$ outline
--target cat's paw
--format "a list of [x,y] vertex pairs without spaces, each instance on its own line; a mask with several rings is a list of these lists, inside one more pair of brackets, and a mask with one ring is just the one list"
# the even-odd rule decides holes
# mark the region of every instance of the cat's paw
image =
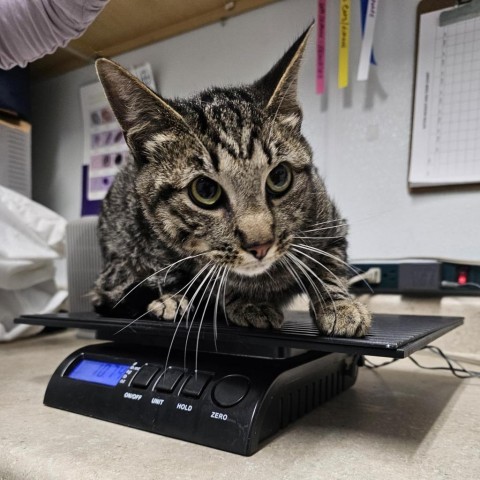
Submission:
[[246,327],[251,326],[258,328],[269,328],[280,329],[284,319],[282,312],[278,310],[271,305],[266,303],[255,304],[249,303],[244,303],[240,302],[234,302],[227,306],[227,315],[228,321],[237,325]]
[[367,333],[371,323],[371,315],[367,308],[360,302],[349,299],[339,300],[318,312],[314,315],[314,319],[321,333],[326,335],[346,337],[363,337]]
[[158,299],[151,302],[147,307],[150,314],[158,318],[159,319],[171,321],[175,320],[176,318],[180,319],[184,315],[188,308],[188,299],[181,295],[172,295],[164,294]]

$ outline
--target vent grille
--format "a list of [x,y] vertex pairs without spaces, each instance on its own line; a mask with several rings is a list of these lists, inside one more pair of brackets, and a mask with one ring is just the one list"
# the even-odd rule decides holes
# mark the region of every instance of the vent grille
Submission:
[[0,121],[0,184],[17,192],[31,199],[31,141],[30,128],[25,122],[22,126],[11,125]]
[[302,417],[320,405],[326,402],[345,390],[344,377],[341,370],[329,373],[310,383],[298,387],[281,396],[278,400],[279,404],[280,428],[284,428],[293,422]]
[[68,223],[66,232],[67,238],[67,272],[70,297],[70,309],[73,311],[80,311],[89,312],[93,310],[88,294],[92,288],[94,282],[102,267],[102,259],[98,245],[97,232],[97,217],[85,217],[81,219],[74,221]]

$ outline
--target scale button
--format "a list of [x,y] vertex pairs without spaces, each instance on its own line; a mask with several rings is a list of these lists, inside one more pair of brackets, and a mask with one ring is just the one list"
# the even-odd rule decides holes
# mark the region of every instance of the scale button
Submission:
[[131,386],[141,388],[147,388],[149,384],[153,378],[157,373],[161,367],[147,364],[142,367],[137,373],[131,382]]
[[160,377],[155,387],[155,390],[163,392],[172,392],[180,379],[183,376],[184,372],[183,370],[179,368],[169,367]]
[[247,377],[239,375],[230,375],[220,380],[216,385],[213,391],[213,399],[220,407],[232,407],[241,401],[248,393],[250,386],[250,382]]
[[207,384],[210,380],[212,378],[213,374],[205,372],[198,372],[190,376],[182,389],[182,394],[190,397],[199,398]]

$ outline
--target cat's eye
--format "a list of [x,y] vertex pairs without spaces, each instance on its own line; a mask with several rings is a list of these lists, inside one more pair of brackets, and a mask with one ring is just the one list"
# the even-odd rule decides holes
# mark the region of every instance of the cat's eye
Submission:
[[189,193],[191,198],[194,203],[203,208],[214,208],[218,203],[222,196],[222,190],[219,184],[210,178],[201,176],[195,179],[189,186]]
[[289,165],[285,163],[281,163],[272,170],[268,175],[266,183],[267,191],[272,194],[278,196],[284,194],[288,190],[291,185],[293,177],[291,169]]

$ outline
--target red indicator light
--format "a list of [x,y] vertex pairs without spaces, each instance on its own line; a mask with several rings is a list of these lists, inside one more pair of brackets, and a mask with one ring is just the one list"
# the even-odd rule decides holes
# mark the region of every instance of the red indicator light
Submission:
[[468,279],[467,272],[463,271],[459,271],[457,277],[457,283],[461,285],[465,285],[468,281]]

